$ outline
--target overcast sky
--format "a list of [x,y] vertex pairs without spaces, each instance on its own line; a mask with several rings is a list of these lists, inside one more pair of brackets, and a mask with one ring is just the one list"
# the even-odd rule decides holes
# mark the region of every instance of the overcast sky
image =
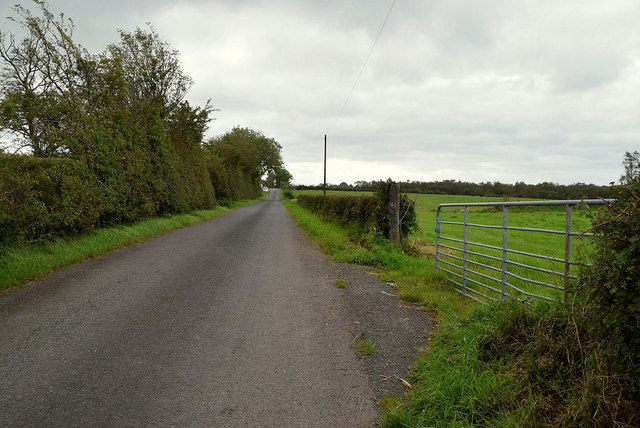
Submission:
[[[117,29],[132,31],[150,21],[161,37],[180,51],[185,71],[196,81],[188,96],[191,104],[202,105],[209,99],[219,109],[208,135],[220,135],[238,125],[258,130],[282,144],[285,165],[299,185],[322,183],[323,136],[328,135],[328,181],[333,183],[392,178],[396,180],[458,180],[473,181],[586,183],[605,184],[620,178],[624,151],[640,150],[640,0],[398,0],[342,115],[338,116],[394,0],[126,0],[51,0],[52,12],[63,12],[75,22],[74,40],[96,54],[118,39]],[[10,6],[18,0],[0,0],[2,17],[11,14]]]

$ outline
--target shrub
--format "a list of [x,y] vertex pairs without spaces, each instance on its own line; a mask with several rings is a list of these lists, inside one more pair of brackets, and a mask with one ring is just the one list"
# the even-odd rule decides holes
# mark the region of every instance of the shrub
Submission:
[[295,197],[294,193],[290,190],[284,190],[283,194],[286,199],[294,199]]
[[[595,247],[592,266],[583,268],[581,286],[576,291],[578,298],[583,298],[584,310],[590,332],[601,348],[603,368],[610,374],[609,378],[621,388],[613,392],[621,394],[621,398],[629,400],[635,397],[635,403],[640,406],[638,399],[640,395],[640,189],[640,175],[629,179],[626,184],[616,187],[614,193],[617,201],[600,209],[594,217],[595,231]],[[604,390],[604,380],[599,387]]]
[[635,176],[628,184],[619,186],[615,190],[616,202],[607,205],[596,214],[594,221],[596,234],[595,239],[596,244],[593,259],[593,266],[584,270],[582,277],[589,306],[596,310],[600,320],[597,324],[606,332],[606,336],[612,336],[618,346],[634,351],[628,356],[634,358],[636,363],[640,362],[640,278],[640,176]]
[[344,224],[357,223],[369,230],[375,232],[381,230],[378,225],[379,213],[379,206],[377,198],[373,196],[353,196],[331,195],[326,196],[316,195],[298,195],[298,202],[299,205],[310,210],[324,219],[330,221],[334,220]]

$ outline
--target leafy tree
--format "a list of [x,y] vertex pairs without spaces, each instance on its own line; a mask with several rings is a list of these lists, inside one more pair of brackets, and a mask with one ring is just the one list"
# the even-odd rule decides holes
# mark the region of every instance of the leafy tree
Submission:
[[179,59],[179,52],[170,48],[169,44],[161,39],[155,29],[149,25],[147,30],[137,29],[132,33],[120,30],[120,43],[110,45],[107,50],[108,55],[122,65],[125,80],[128,82],[128,90],[129,100],[134,107],[142,111],[144,104],[157,106],[163,119],[176,110],[180,108],[188,90],[194,82],[182,69]]
[[[204,144],[210,176],[220,198],[229,199],[238,199],[255,197],[261,193],[260,179],[266,175],[266,181],[272,185],[279,183],[287,184],[292,175],[284,168],[281,153],[282,146],[272,138],[266,137],[260,132],[248,128],[234,127],[231,131]],[[220,183],[215,183],[217,177]]]
[[268,173],[265,182],[268,187],[273,187],[278,188],[285,187],[289,186],[293,177],[283,166],[278,166]]
[[625,170],[625,174],[620,178],[620,182],[624,184],[629,182],[636,176],[640,175],[640,152],[636,151],[632,152],[625,152],[623,164]]
[[67,146],[70,135],[77,130],[77,120],[83,116],[80,110],[84,105],[78,102],[79,94],[86,88],[90,59],[87,52],[72,41],[73,22],[62,15],[56,17],[48,10],[45,1],[33,0],[42,16],[34,15],[20,4],[13,7],[18,18],[9,17],[25,32],[25,37],[20,41],[12,34],[0,32],[0,57],[2,64],[0,71],[1,84],[0,91],[2,98],[0,102],[0,129],[14,135],[14,149],[28,148],[36,157],[49,157],[58,155],[68,150]]

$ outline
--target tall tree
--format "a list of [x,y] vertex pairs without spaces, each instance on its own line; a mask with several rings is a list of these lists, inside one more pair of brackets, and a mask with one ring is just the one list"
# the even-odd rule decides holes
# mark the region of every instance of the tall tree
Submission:
[[171,49],[167,42],[163,41],[153,27],[149,25],[146,30],[138,28],[132,33],[120,30],[120,43],[108,46],[108,54],[122,64],[125,79],[129,82],[128,91],[132,105],[142,108],[142,106],[151,104],[157,106],[163,119],[179,108],[193,82],[190,76],[183,72],[179,58],[179,51]]
[[67,144],[70,134],[77,130],[78,118],[82,118],[81,109],[84,105],[79,102],[79,92],[86,88],[87,76],[92,61],[86,50],[72,42],[73,22],[62,15],[54,16],[48,9],[45,1],[33,0],[40,12],[39,17],[19,4],[13,7],[16,17],[8,17],[24,31],[24,38],[20,40],[13,34],[0,32],[0,97],[0,129],[14,136],[13,149],[27,148],[35,157],[48,157],[55,156],[68,150]]
[[635,151],[633,152],[625,152],[623,162],[623,164],[625,171],[624,175],[620,179],[621,183],[624,184],[629,183],[632,179],[640,174],[640,152]]

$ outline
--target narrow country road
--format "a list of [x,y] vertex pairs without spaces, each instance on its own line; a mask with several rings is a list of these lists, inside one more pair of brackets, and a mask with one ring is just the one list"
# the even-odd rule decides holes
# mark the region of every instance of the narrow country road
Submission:
[[178,231],[103,256],[0,297],[0,426],[119,426],[304,427],[323,426],[348,427],[371,426],[377,418],[371,387],[352,348],[353,338],[326,260],[294,223],[279,200],[277,191],[271,191],[270,199],[210,221]]

